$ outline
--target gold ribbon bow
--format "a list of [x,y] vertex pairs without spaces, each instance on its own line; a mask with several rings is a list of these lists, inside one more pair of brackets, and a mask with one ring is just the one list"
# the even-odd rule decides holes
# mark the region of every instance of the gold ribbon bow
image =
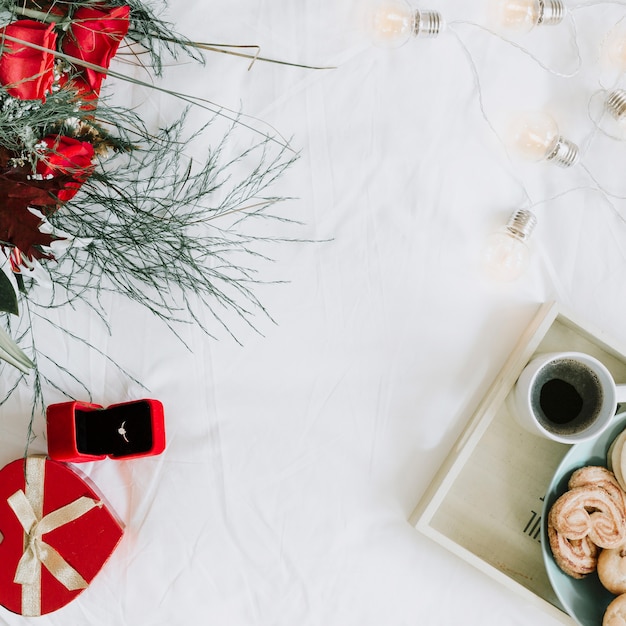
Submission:
[[101,507],[102,503],[84,496],[71,503],[43,516],[43,496],[45,464],[45,457],[29,457],[26,461],[26,491],[19,490],[6,500],[24,529],[24,552],[18,564],[14,581],[22,586],[22,614],[26,616],[39,616],[41,609],[41,565],[45,566],[51,574],[69,590],[84,589],[89,585],[80,574],[70,565],[63,558],[54,548],[43,541],[42,536],[79,518],[95,507]]

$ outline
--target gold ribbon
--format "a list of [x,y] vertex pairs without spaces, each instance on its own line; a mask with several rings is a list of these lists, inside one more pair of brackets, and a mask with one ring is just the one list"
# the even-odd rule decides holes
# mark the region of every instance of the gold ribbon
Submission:
[[42,565],[60,582],[69,590],[84,589],[89,585],[80,574],[70,565],[63,558],[55,549],[43,541],[42,536],[81,517],[93,508],[102,506],[102,502],[84,496],[44,516],[43,512],[45,457],[28,457],[26,461],[25,484],[25,491],[19,490],[6,500],[24,529],[24,551],[17,568],[14,581],[22,586],[22,615],[27,616],[37,616],[41,614],[41,569]]

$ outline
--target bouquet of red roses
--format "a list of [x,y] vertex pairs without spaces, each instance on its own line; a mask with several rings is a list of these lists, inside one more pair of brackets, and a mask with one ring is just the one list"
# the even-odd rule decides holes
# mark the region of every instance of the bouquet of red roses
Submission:
[[[149,55],[151,63],[141,62],[159,77],[163,56],[183,53],[201,62],[200,47],[176,33],[139,0],[0,0],[0,267],[0,312],[4,312],[8,334],[0,327],[0,358],[26,373],[36,364],[37,349],[34,332],[23,319],[18,333],[11,332],[10,314],[19,315],[20,306],[60,306],[59,300],[91,299],[89,305],[104,320],[97,295],[102,288],[116,291],[143,305],[172,327],[180,320],[181,302],[195,321],[200,317],[190,310],[193,299],[212,313],[219,326],[232,333],[220,315],[229,309],[247,322],[254,309],[264,311],[250,287],[255,269],[241,265],[242,253],[259,260],[264,257],[253,246],[264,239],[241,229],[247,218],[274,217],[265,211],[281,198],[263,193],[295,159],[288,146],[268,133],[241,154],[252,166],[246,175],[235,177],[227,168],[237,167],[237,157],[220,164],[220,154],[238,119],[189,96],[161,90],[226,118],[230,127],[219,144],[208,148],[204,162],[191,161],[185,151],[189,137],[201,136],[202,128],[186,134],[186,113],[167,128],[146,129],[140,116],[128,108],[111,106],[102,93],[107,76],[138,82],[110,69],[112,60],[124,48]],[[52,285],[49,305],[39,302],[37,285]],[[212,202],[215,190],[222,191],[219,202]],[[223,194],[225,184],[233,187]]]
[[99,139],[89,122],[73,116],[68,119],[46,119],[38,125],[28,125],[28,118],[33,108],[45,104],[48,97],[63,90],[67,94],[66,100],[76,108],[88,111],[95,109],[106,70],[129,28],[130,6],[96,5],[77,8],[64,14],[59,5],[52,5],[46,13],[32,10],[27,13],[39,15],[40,20],[25,18],[16,19],[0,29],[2,48],[0,52],[0,108],[12,112],[12,119],[25,119],[24,131],[0,144],[0,194],[4,201],[0,205],[0,243],[5,253],[9,251],[12,270],[19,273],[21,267],[34,259],[51,258],[48,247],[54,238],[53,234],[39,231],[43,216],[48,216],[75,195],[94,169],[92,164]]

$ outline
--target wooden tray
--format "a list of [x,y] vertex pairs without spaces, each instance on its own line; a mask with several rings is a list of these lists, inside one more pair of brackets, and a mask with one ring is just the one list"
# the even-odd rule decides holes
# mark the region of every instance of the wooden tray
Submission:
[[544,568],[540,542],[540,526],[543,495],[559,463],[569,447],[528,433],[517,424],[507,408],[506,399],[523,368],[535,353],[566,350],[586,352],[604,362],[618,384],[626,382],[626,349],[618,350],[615,343],[601,332],[566,315],[557,303],[551,302],[541,306],[473,415],[467,426],[411,516],[411,522],[420,531],[486,573],[545,609],[562,622],[571,626],[574,622],[564,611],[554,593]]

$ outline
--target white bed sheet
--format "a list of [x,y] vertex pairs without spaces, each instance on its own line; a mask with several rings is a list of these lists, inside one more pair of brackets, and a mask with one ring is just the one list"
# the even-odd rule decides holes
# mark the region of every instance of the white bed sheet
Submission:
[[[82,625],[356,626],[556,624],[556,620],[419,534],[406,520],[541,301],[555,299],[620,342],[626,342],[626,210],[624,169],[626,146],[595,131],[588,105],[596,91],[619,80],[601,64],[600,47],[607,32],[626,15],[626,5],[565,1],[572,11],[560,27],[539,29],[513,46],[485,30],[484,5],[466,0],[435,0],[419,8],[439,10],[448,24],[438,39],[415,41],[392,52],[374,48],[358,29],[359,0],[172,0],[166,17],[193,40],[260,45],[262,56],[336,68],[316,71],[257,62],[249,71],[246,60],[207,52],[205,68],[189,63],[167,69],[163,84],[245,114],[255,129],[269,125],[288,138],[301,156],[274,187],[277,194],[291,197],[278,210],[301,223],[259,222],[259,233],[303,240],[269,246],[274,263],[257,262],[261,280],[286,282],[258,286],[255,291],[273,319],[257,315],[254,331],[232,315],[225,317],[241,344],[221,332],[214,341],[192,324],[179,329],[190,350],[143,309],[116,296],[107,296],[112,334],[83,310],[50,312],[59,323],[73,325],[146,386],[144,390],[91,350],[51,336],[41,340],[86,375],[95,401],[103,405],[149,395],[165,404],[168,445],[161,457],[81,465],[127,525],[123,542],[88,590],[76,601],[54,614],[30,620],[0,610],[1,624]],[[502,118],[526,108],[548,109],[559,119],[562,132],[581,147],[581,164],[565,170],[545,163],[528,165],[509,159],[500,141]],[[538,218],[529,270],[518,282],[503,284],[486,280],[477,263],[485,237],[515,209],[531,205]],[[21,457],[26,441],[31,394],[24,389],[0,409],[2,463]],[[131,99],[151,125],[171,122],[182,107],[176,99],[135,86],[115,95]],[[46,452],[43,415],[38,410],[30,452]],[[55,389],[43,387],[47,404],[64,399]],[[207,112],[194,111],[193,121],[206,120]],[[577,72],[575,35],[582,62]],[[254,137],[242,132],[242,145]]]

